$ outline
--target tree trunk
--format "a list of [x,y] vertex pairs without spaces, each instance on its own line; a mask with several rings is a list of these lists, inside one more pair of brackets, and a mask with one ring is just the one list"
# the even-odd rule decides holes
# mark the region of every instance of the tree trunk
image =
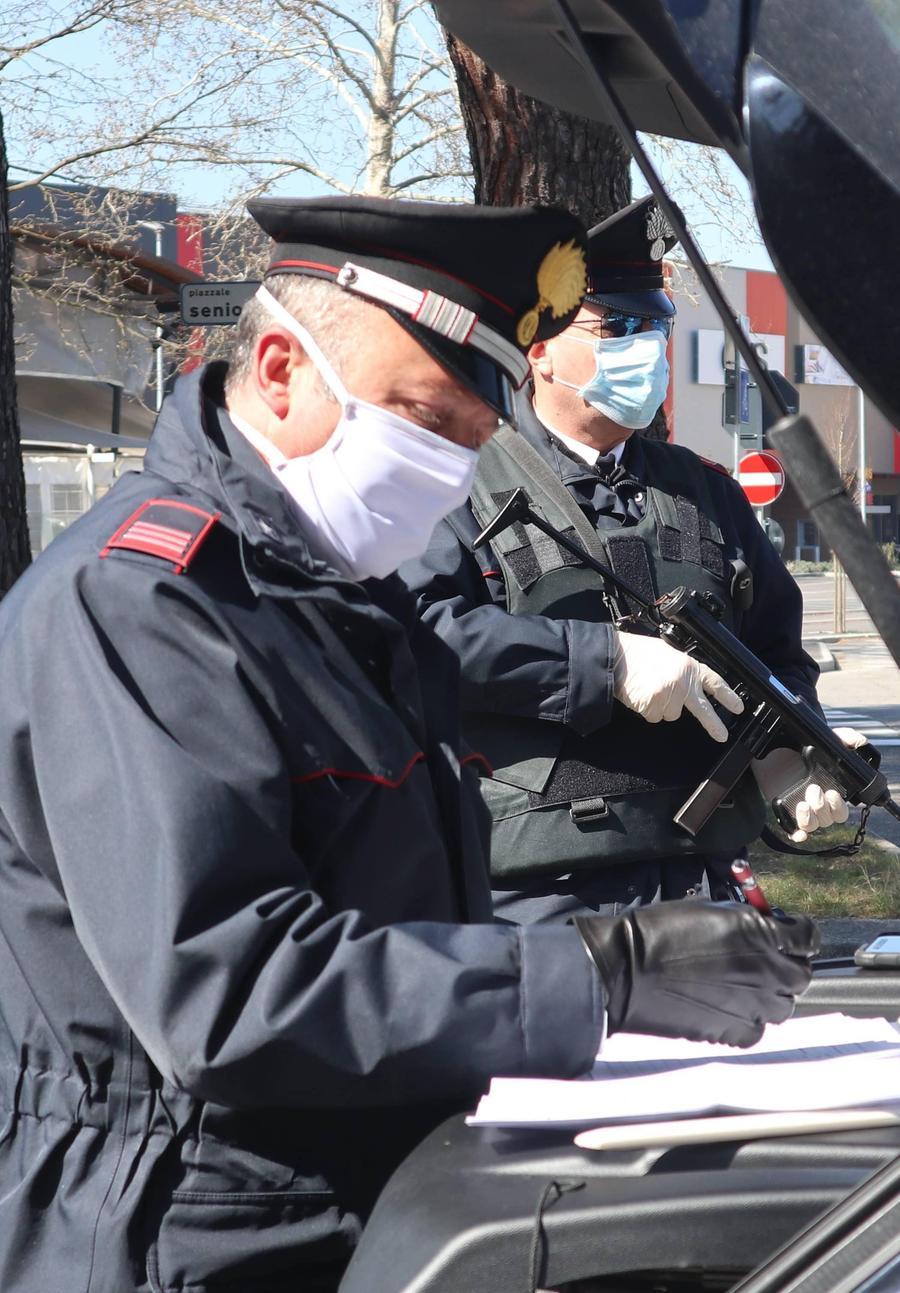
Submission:
[[[579,217],[588,229],[631,202],[630,155],[614,128],[566,112],[526,96],[504,81],[464,44],[445,30],[446,45],[455,71],[475,179],[474,202],[492,205],[542,204],[563,207]],[[670,436],[663,408],[641,435],[664,441]]]
[[394,139],[396,52],[399,24],[399,0],[379,0],[376,39],[377,50],[371,89],[372,102],[367,135],[367,147],[368,159],[365,182],[365,193],[373,196],[392,197],[391,179]]
[[31,560],[25,502],[25,488],[16,400],[15,363],[12,299],[12,270],[13,248],[9,231],[7,177],[7,165],[2,118],[0,114],[0,597],[8,590]]
[[475,177],[474,201],[490,205],[545,204],[568,209],[590,227],[631,201],[629,155],[614,128],[572,115],[526,96],[502,80],[483,61],[449,32],[444,33],[455,72]]

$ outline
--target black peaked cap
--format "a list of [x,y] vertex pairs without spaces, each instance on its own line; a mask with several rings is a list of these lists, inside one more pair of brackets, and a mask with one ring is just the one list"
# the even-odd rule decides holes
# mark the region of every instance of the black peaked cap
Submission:
[[675,307],[665,292],[663,258],[678,242],[655,197],[648,196],[629,205],[593,227],[588,234],[588,271],[589,285],[586,299],[588,303],[604,304],[638,313],[670,315],[675,313]]
[[[267,274],[297,273],[329,279],[384,308],[467,384],[489,399],[483,383],[485,364],[493,369],[493,381],[505,378],[518,388],[528,375],[526,352],[531,342],[557,335],[575,318],[586,288],[586,233],[580,221],[565,211],[539,207],[508,208],[345,196],[308,199],[259,198],[247,204],[250,214],[275,243]],[[386,290],[387,298],[371,294]]]

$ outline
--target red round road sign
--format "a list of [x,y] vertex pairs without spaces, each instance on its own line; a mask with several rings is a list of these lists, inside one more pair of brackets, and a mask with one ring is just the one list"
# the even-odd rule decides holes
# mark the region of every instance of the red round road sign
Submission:
[[774,502],[782,493],[785,483],[784,469],[778,457],[768,452],[756,452],[745,455],[739,462],[738,480],[750,503],[756,507],[766,506]]

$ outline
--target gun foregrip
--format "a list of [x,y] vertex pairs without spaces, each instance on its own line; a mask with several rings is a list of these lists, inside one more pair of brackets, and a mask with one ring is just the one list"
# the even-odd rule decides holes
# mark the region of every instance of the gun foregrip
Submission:
[[823,791],[834,790],[843,798],[847,798],[847,791],[836,777],[821,765],[812,765],[804,777],[797,781],[772,802],[773,811],[779,824],[786,833],[790,834],[797,830],[796,809],[799,803],[804,800],[808,787],[814,784],[819,786]]
[[864,761],[872,770],[871,779],[867,784],[851,781],[845,784],[822,764],[816,762],[814,748],[808,745],[800,752],[807,769],[807,773],[772,802],[773,810],[780,826],[789,834],[797,829],[795,808],[805,796],[807,788],[812,784],[820,786],[823,792],[832,789],[851,803],[873,804],[882,803],[888,798],[886,781],[878,771],[881,760],[880,752],[868,742],[854,750],[853,754]]

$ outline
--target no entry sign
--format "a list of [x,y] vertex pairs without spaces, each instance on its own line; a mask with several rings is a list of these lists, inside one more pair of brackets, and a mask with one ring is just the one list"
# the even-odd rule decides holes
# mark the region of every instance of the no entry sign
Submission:
[[774,454],[766,452],[755,452],[746,455],[739,461],[738,480],[750,503],[756,507],[766,506],[774,502],[783,491],[785,482],[784,470],[780,461]]

